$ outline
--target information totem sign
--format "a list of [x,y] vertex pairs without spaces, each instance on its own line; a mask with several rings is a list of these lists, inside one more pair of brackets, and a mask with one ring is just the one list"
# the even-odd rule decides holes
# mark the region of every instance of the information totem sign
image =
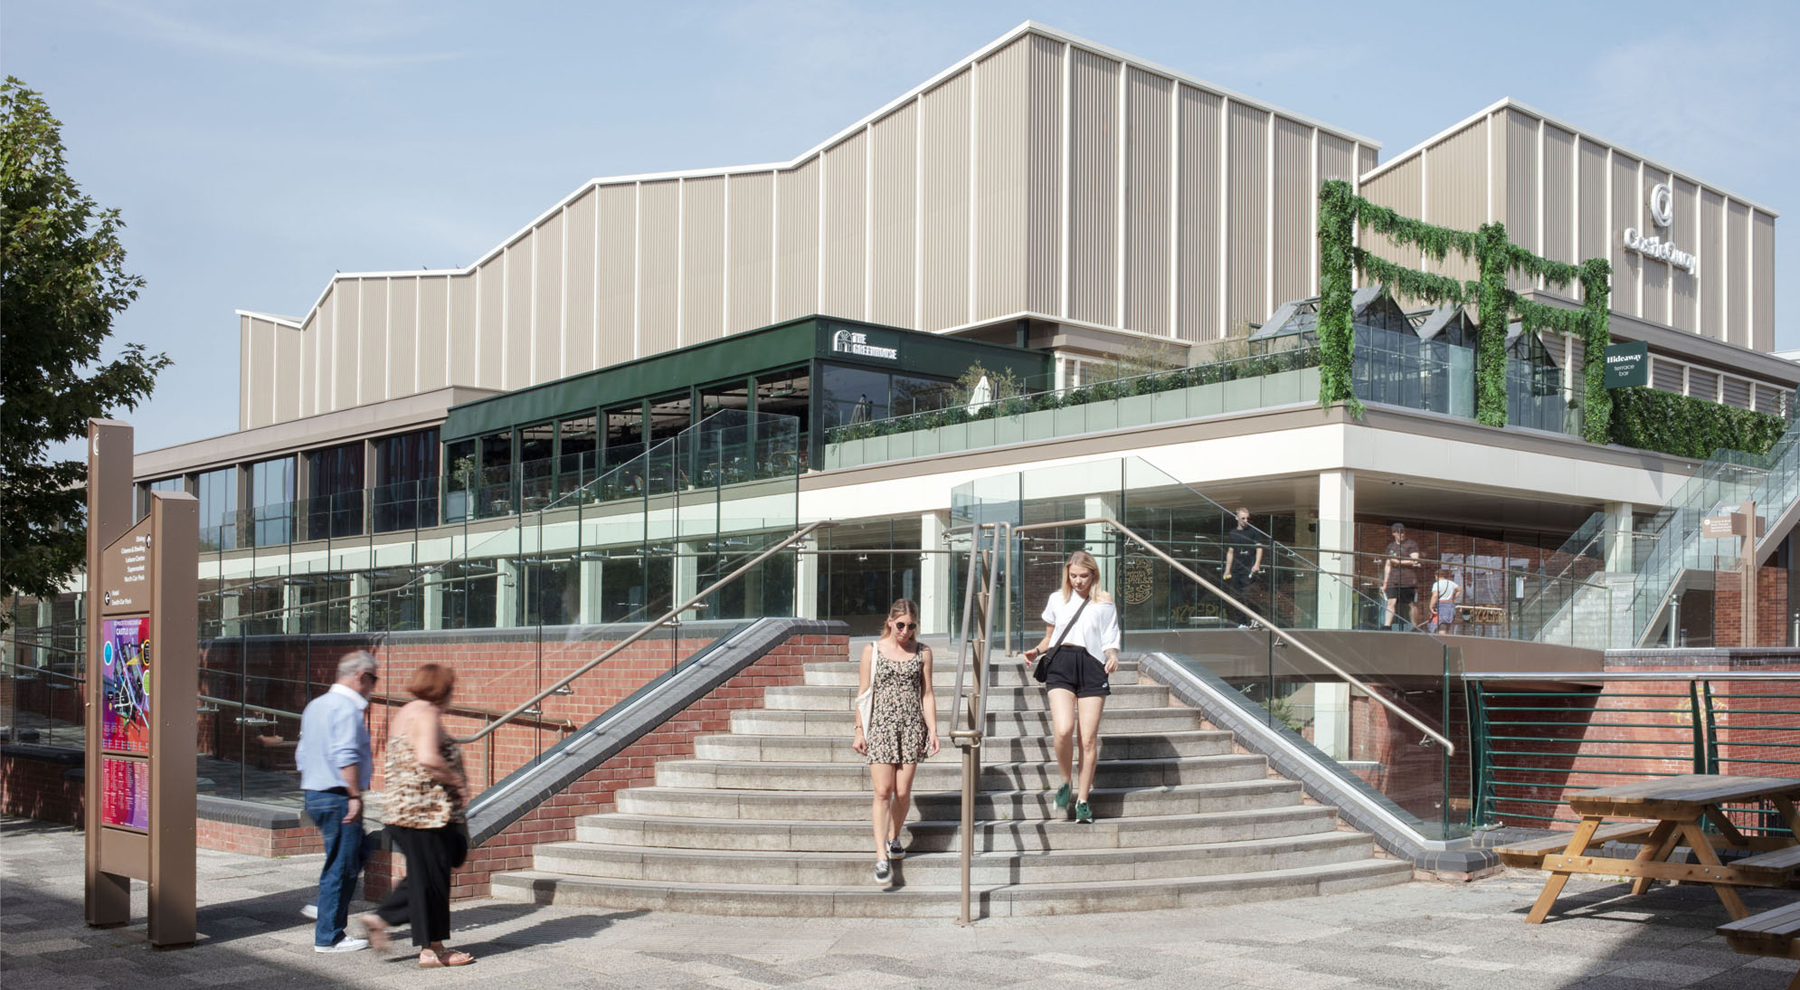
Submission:
[[129,424],[90,419],[88,450],[87,629],[85,808],[86,842],[86,921],[92,926],[118,926],[130,921],[130,879],[142,879],[149,884],[148,936],[157,948],[185,945],[195,942],[197,613],[198,514],[195,497],[184,493],[154,492],[144,518],[132,524],[134,438]]

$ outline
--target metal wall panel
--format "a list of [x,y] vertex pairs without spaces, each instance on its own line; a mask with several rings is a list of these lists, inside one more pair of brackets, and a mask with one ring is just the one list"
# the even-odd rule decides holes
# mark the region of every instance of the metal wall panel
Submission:
[[1222,260],[1220,247],[1221,219],[1221,151],[1220,132],[1224,98],[1183,85],[1179,91],[1178,177],[1179,187],[1178,336],[1191,341],[1216,339],[1224,334],[1220,309]]
[[[1673,233],[1678,244],[1686,250],[1697,250],[1695,245],[1700,229],[1698,210],[1698,187],[1693,183],[1678,179],[1673,184]],[[1698,332],[1697,304],[1699,283],[1697,277],[1684,269],[1671,267],[1670,273],[1673,283],[1673,304],[1670,316],[1670,324],[1683,331]]]
[[[1661,324],[1670,323],[1669,302],[1671,264],[1665,261],[1650,259],[1642,262],[1643,293],[1642,318]],[[1651,170],[1646,167],[1642,173],[1638,194],[1640,203],[1647,204],[1652,187],[1658,184],[1671,182],[1670,173]],[[1671,232],[1655,227],[1647,208],[1641,211],[1642,223],[1636,225],[1643,236],[1660,235],[1666,241],[1671,240]]]
[[240,315],[239,320],[240,349],[239,354],[239,405],[238,416],[239,430],[248,429],[262,424],[253,413],[251,399],[253,377],[254,334],[253,327],[255,322],[252,318]]
[[969,315],[969,207],[971,80],[966,69],[921,96],[922,223],[921,330],[938,330],[966,323]]
[[772,311],[772,257],[774,172],[759,172],[730,176],[729,181],[729,245],[727,271],[729,308],[725,328],[727,333],[762,327],[774,322]]
[[724,331],[725,252],[725,206],[726,180],[723,176],[686,180],[683,184],[683,204],[681,345],[719,338]]
[[824,168],[822,271],[821,311],[827,314],[854,319],[864,318],[866,300],[867,150],[866,133],[859,133],[823,152]]
[[356,370],[356,404],[380,401],[386,398],[387,318],[387,281],[383,278],[359,278],[358,351],[360,364]]
[[1652,354],[1651,359],[1651,384],[1653,388],[1681,395],[1684,389],[1685,369],[1684,364]]
[[1361,162],[1359,174],[1365,174],[1378,166],[1379,162],[1379,149],[1363,145],[1360,152],[1361,156]]
[[[1422,167],[1419,157],[1415,156],[1393,166],[1379,176],[1363,184],[1363,195],[1375,203],[1398,211],[1405,215],[1416,215],[1420,203]],[[1420,254],[1415,250],[1396,247],[1385,237],[1364,228],[1359,231],[1359,245],[1376,256],[1409,267],[1418,267]]]
[[636,354],[636,280],[637,190],[636,183],[599,187],[597,207],[598,243],[596,265],[596,331],[593,345],[595,368],[601,368],[632,359]]
[[1320,131],[1318,135],[1318,176],[1320,184],[1333,180],[1353,181],[1356,177],[1353,159],[1354,147],[1352,142]]
[[535,271],[531,320],[532,353],[530,367],[530,380],[533,384],[562,377],[562,319],[565,216],[559,211],[542,223],[533,236]]
[[446,386],[446,358],[450,348],[449,319],[449,294],[453,279],[450,275],[421,278],[418,300],[418,333],[415,357],[417,390],[427,392]]
[[1609,238],[1613,276],[1610,302],[1613,310],[1632,316],[1639,316],[1638,293],[1642,275],[1642,256],[1636,253],[1626,251],[1617,233],[1628,227],[1642,228],[1637,175],[1638,161],[1615,153],[1612,159],[1612,234]]
[[1062,222],[1064,205],[1061,182],[1064,152],[1062,79],[1065,48],[1061,42],[1041,36],[1031,36],[1029,123],[1026,134],[1032,145],[1027,164],[1027,223],[1025,237],[1026,307],[1036,313],[1060,314],[1062,297]]
[[1506,170],[1495,175],[1497,194],[1503,178],[1506,200],[1504,212],[1495,203],[1496,217],[1505,220],[1510,240],[1536,252],[1540,225],[1538,119],[1510,109],[1504,114]]
[[1726,259],[1724,247],[1725,199],[1721,194],[1702,189],[1700,198],[1697,255],[1702,280],[1699,286],[1700,304],[1699,332],[1703,336],[1717,339],[1723,336],[1727,300],[1726,283],[1723,277]]
[[1267,275],[1268,175],[1268,154],[1269,112],[1235,103],[1230,106],[1227,188],[1227,325],[1231,332],[1249,322],[1260,323],[1270,315]]
[[1120,63],[1086,51],[1075,50],[1070,67],[1070,98],[1071,156],[1069,170],[1069,315],[1075,319],[1114,325],[1118,319],[1119,207],[1119,109]]
[[505,328],[505,254],[499,254],[479,266],[476,273],[477,327],[476,363],[474,368],[473,385],[485,388],[502,388],[501,372],[504,360]]
[[302,347],[300,385],[300,415],[307,416],[316,414],[318,410],[319,346],[321,335],[319,328],[321,311],[315,307],[302,322]]
[[1716,373],[1692,366],[1688,367],[1688,396],[1718,402],[1720,376]]
[[1750,274],[1752,293],[1750,311],[1751,327],[1745,345],[1761,351],[1774,350],[1775,291],[1775,218],[1758,210],[1753,218]]
[[301,416],[300,407],[302,348],[304,337],[299,329],[275,324],[272,337],[274,360],[272,364],[274,403],[272,423],[290,421]]
[[871,179],[871,226],[870,317],[874,322],[910,328],[916,326],[918,106],[915,100],[870,125]]
[[[1424,164],[1426,205],[1423,219],[1431,223],[1463,230],[1476,230],[1486,221],[1488,205],[1487,129],[1484,118],[1424,150]],[[1427,262],[1424,270],[1435,271],[1463,280],[1477,277],[1477,264],[1452,253],[1441,263]],[[1416,205],[1410,212],[1402,203],[1393,205],[1404,214],[1418,216]],[[1412,264],[1418,265],[1417,254],[1413,252]],[[1373,234],[1370,239],[1385,239]]]
[[562,303],[564,310],[562,374],[572,375],[593,369],[595,305],[595,241],[597,214],[597,193],[591,188],[570,203],[564,211],[566,230],[564,254],[565,289]]
[[1747,380],[1728,375],[1723,377],[1721,384],[1722,398],[1722,404],[1744,409],[1750,408],[1751,398],[1750,384]]
[[449,277],[448,300],[447,385],[479,385],[479,363],[480,341],[478,329],[479,311],[477,299],[478,273]]
[[1733,201],[1728,203],[1727,220],[1725,231],[1727,262],[1724,283],[1726,298],[1726,320],[1725,341],[1747,347],[1749,343],[1748,325],[1750,317],[1748,296],[1750,269],[1747,238],[1750,219],[1750,209],[1746,205]]
[[777,176],[777,258],[776,322],[816,313],[819,307],[819,229],[820,159],[815,157],[798,168],[779,172]]
[[639,331],[637,356],[641,357],[673,349],[680,345],[678,323],[679,291],[680,190],[678,180],[641,183],[640,187],[639,244]]
[[1284,118],[1276,118],[1274,141],[1274,214],[1273,218],[1274,304],[1315,295],[1318,290],[1312,267],[1317,242],[1313,228],[1313,209],[1317,193],[1312,183],[1313,128]]
[[1578,252],[1581,259],[1609,256],[1615,234],[1608,229],[1606,208],[1607,152],[1605,147],[1585,139],[1578,139],[1578,194],[1580,213],[1578,220]]
[[[1576,216],[1574,199],[1576,182],[1574,170],[1576,137],[1570,132],[1546,124],[1543,133],[1543,210],[1544,237],[1542,254],[1549,259],[1570,263],[1580,260],[1575,252],[1574,231]],[[1578,285],[1572,285],[1561,291],[1569,293],[1578,293]]]
[[357,391],[360,350],[360,329],[359,310],[362,285],[359,279],[348,278],[337,281],[333,293],[334,316],[333,321],[332,403],[328,408],[332,410],[350,408],[357,404]]
[[1124,300],[1123,327],[1162,336],[1172,335],[1170,280],[1171,223],[1173,219],[1171,196],[1171,101],[1173,97],[1170,80],[1130,67],[1126,77],[1126,124]]
[[973,306],[975,319],[986,320],[1025,309],[1025,267],[1027,230],[1030,105],[1030,38],[1021,38],[977,63],[974,166],[975,196],[973,203]]
[[387,378],[384,390],[386,399],[415,394],[415,370],[417,366],[417,307],[420,277],[414,277],[388,279],[387,348]]
[[509,390],[525,387],[533,383],[532,358],[534,329],[532,320],[535,258],[534,253],[539,236],[534,232],[523,236],[505,249],[505,271],[504,348],[503,387]]

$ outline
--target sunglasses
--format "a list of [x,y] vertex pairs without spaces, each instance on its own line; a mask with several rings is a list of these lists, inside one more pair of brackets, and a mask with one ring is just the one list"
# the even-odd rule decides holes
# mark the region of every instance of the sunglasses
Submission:
[[363,672],[362,676],[368,679],[372,683],[378,682],[378,675],[371,672]]
[[897,630],[906,631],[916,629],[919,625],[916,623],[911,623],[897,622],[893,624]]

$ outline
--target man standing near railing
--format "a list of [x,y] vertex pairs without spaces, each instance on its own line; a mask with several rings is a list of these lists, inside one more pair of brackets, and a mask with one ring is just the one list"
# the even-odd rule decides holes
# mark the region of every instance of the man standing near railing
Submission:
[[362,795],[370,783],[372,768],[371,741],[364,714],[377,679],[377,661],[368,652],[359,650],[347,655],[338,663],[336,683],[304,708],[296,753],[306,812],[322,833],[325,858],[321,871],[314,947],[316,952],[350,952],[368,947],[368,940],[348,936],[345,931],[350,904],[363,863]]
[[[1227,547],[1224,568],[1232,596],[1245,605],[1250,605],[1251,583],[1262,571],[1266,539],[1263,533],[1250,524],[1251,512],[1246,506],[1236,509],[1237,526],[1226,535],[1225,542]],[[1254,623],[1254,619],[1245,613],[1238,628]]]

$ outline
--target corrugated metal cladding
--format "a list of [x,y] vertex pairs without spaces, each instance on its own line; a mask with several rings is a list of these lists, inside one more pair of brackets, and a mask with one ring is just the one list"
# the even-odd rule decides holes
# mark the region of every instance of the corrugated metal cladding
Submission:
[[[1374,203],[1393,209],[1405,215],[1418,215],[1412,211],[1420,210],[1422,165],[1419,157],[1415,156],[1395,164],[1381,175],[1363,185],[1364,195]],[[1359,246],[1385,260],[1411,267],[1420,265],[1419,251],[1398,248],[1385,238],[1364,229],[1359,234]]]
[[1070,66],[1070,109],[1071,145],[1069,204],[1069,316],[1075,319],[1113,325],[1118,319],[1119,100],[1120,63],[1086,51],[1075,51]]
[[1580,214],[1577,220],[1579,231],[1578,253],[1581,259],[1607,256],[1614,238],[1607,225],[1607,213],[1604,207],[1607,195],[1607,148],[1584,138],[1579,140],[1578,161],[1579,178],[1578,199]]
[[[305,326],[295,403],[272,400],[268,416],[292,418],[454,384],[514,389],[817,311],[935,331],[1025,313],[1201,340],[1267,317],[1273,303],[1315,291],[1315,178],[1354,178],[1376,162],[1375,149],[1160,74],[1148,67],[1028,29],[793,166],[729,173],[597,182],[579,191],[462,274],[339,276]],[[275,378],[275,330],[253,329],[243,344],[246,383]]]
[[970,212],[969,195],[971,71],[964,70],[921,97],[920,155],[922,171],[923,275],[921,329],[938,330],[967,322],[969,254],[968,235]]
[[[1426,214],[1422,217],[1429,222],[1464,230],[1475,230],[1488,219],[1488,177],[1485,169],[1488,131],[1486,120],[1482,119],[1427,148],[1424,155]],[[1454,278],[1466,280],[1478,276],[1475,263],[1453,254],[1440,264],[1433,261],[1426,270],[1435,270]],[[1364,243],[1385,239],[1364,231]],[[1395,208],[1408,213],[1404,206],[1395,203]]]
[[858,318],[864,317],[866,308],[867,132],[860,132],[824,152],[823,199],[822,278],[819,307],[823,312]]
[[[1575,165],[1575,137],[1571,132],[1547,125],[1543,132],[1543,201],[1544,205],[1542,255],[1553,260],[1571,263],[1578,261],[1574,230],[1576,214],[1574,202],[1576,184]],[[1571,286],[1568,292],[1578,292],[1578,286]]]
[[[1507,110],[1504,116],[1506,172],[1496,175],[1496,195],[1503,189],[1505,193],[1505,211],[1500,213],[1500,203],[1495,204],[1497,218],[1505,220],[1510,240],[1535,252],[1539,245],[1539,229],[1540,225],[1538,120],[1514,110]],[[1499,183],[1500,174],[1505,176],[1504,184]]]
[[[871,202],[869,312],[871,321],[892,325],[912,326],[916,319],[918,164],[918,106],[915,100],[870,125]],[[765,325],[767,320],[743,328]]]
[[[1711,264],[1715,273],[1721,269],[1720,262],[1726,262],[1724,251],[1725,202],[1722,195],[1704,189],[1701,194],[1698,253],[1703,265]],[[1720,284],[1701,287],[1700,310],[1700,333],[1705,337],[1721,338],[1725,326],[1727,299],[1724,282],[1715,277],[1712,281]]]
[[772,306],[773,202],[774,174],[765,172],[731,176],[728,183],[729,215],[729,245],[726,277],[728,302],[725,330],[729,333],[769,325],[773,320]]
[[[1612,227],[1621,231],[1627,227],[1643,228],[1638,201],[1638,161],[1615,153],[1612,157],[1611,176]],[[1614,274],[1611,303],[1613,310],[1633,316],[1641,314],[1637,289],[1642,279],[1642,256],[1624,249],[1622,239],[1614,235],[1611,239],[1610,255]]]
[[[1655,261],[1647,261],[1642,264],[1642,318],[1657,323],[1670,324],[1670,265]],[[1644,166],[1640,171],[1638,194],[1640,203],[1648,203],[1652,188],[1656,185],[1671,182],[1670,174]],[[1646,208],[1640,215],[1645,219],[1639,228],[1647,235],[1658,232]]]
[[1774,266],[1775,238],[1774,217],[1758,212],[1753,219],[1751,253],[1751,277],[1754,293],[1751,315],[1753,334],[1747,345],[1762,350],[1774,350]]
[[1651,381],[1653,388],[1679,394],[1684,391],[1684,367],[1681,363],[1652,356]]
[[1179,288],[1177,336],[1192,342],[1217,336],[1221,328],[1221,274],[1223,267],[1220,232],[1222,228],[1221,122],[1223,111],[1223,97],[1183,85],[1178,93],[1180,121],[1177,140]]
[[1735,202],[1728,202],[1725,232],[1727,243],[1725,250],[1727,256],[1725,288],[1727,325],[1724,339],[1732,343],[1748,346],[1748,335],[1744,329],[1748,315],[1748,267],[1742,263],[1748,246],[1749,207]]
[[[1698,331],[1697,303],[1699,286],[1697,278],[1686,270],[1670,267],[1672,302],[1669,323],[1676,328],[1690,332]],[[1690,239],[1699,231],[1698,204],[1698,186],[1685,180],[1677,179],[1672,183],[1673,199],[1673,230],[1685,232]]]
[[255,376],[266,362],[254,361],[253,347],[265,337],[252,331],[256,321],[249,317],[240,315],[239,337],[240,347],[239,372],[239,430],[264,425],[265,417],[252,410],[250,399],[259,383]]
[[684,200],[682,214],[681,341],[683,345],[719,338],[724,332],[726,219],[725,215],[726,179],[722,177],[687,179],[682,184]]

